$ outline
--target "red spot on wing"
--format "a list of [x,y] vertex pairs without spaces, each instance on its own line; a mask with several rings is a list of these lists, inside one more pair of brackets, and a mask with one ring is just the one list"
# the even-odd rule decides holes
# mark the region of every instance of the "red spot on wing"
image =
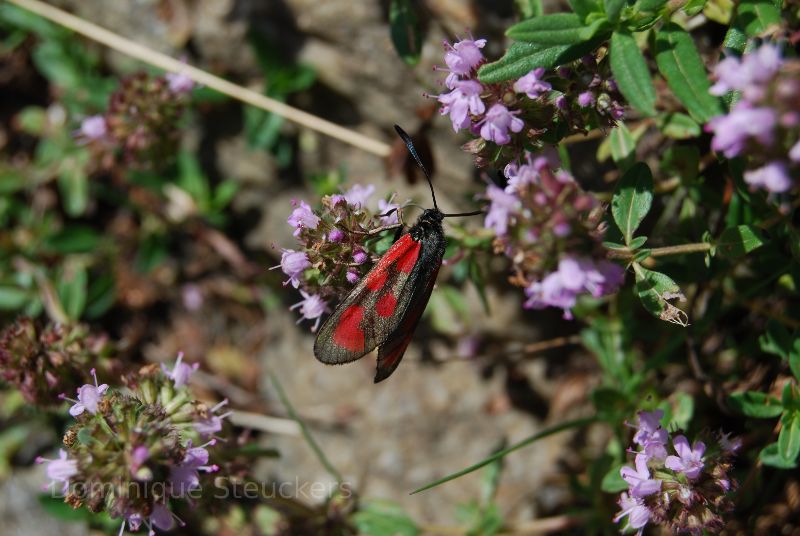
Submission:
[[360,325],[364,315],[364,307],[357,305],[351,305],[340,315],[339,322],[334,331],[333,338],[333,342],[347,350],[353,352],[358,352],[363,350],[364,346],[364,332]]
[[399,271],[405,273],[410,273],[417,261],[421,247],[421,243],[413,241],[414,247],[410,249],[402,256],[397,261],[397,266]]
[[397,299],[391,292],[387,292],[376,304],[375,310],[378,315],[385,318],[390,316],[394,313],[397,303]]
[[369,274],[365,284],[368,289],[372,291],[377,291],[384,287],[388,276],[387,270],[383,267],[376,267],[376,270]]

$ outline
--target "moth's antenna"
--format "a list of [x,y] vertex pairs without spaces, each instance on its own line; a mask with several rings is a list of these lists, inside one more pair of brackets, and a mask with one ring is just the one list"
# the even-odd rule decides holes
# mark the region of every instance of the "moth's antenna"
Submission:
[[429,172],[428,171],[423,164],[414,146],[410,136],[399,126],[395,124],[394,127],[396,131],[406,145],[409,152],[415,160],[420,169],[423,171],[429,185],[431,191],[434,208],[439,211],[436,200],[434,190]]

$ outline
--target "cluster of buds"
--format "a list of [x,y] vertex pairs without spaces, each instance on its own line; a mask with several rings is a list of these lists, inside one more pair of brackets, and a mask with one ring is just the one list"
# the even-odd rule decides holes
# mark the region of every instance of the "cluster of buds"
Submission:
[[489,184],[485,196],[490,202],[484,225],[493,231],[495,252],[503,254],[512,261],[514,274],[511,279],[512,284],[525,288],[528,308],[558,307],[563,309],[566,318],[571,318],[571,310],[580,294],[588,294],[598,297],[616,292],[625,277],[623,267],[604,259],[605,255],[601,243],[605,228],[602,223],[604,208],[594,196],[584,191],[566,170],[558,169],[558,160],[552,155],[535,157],[526,152],[522,161],[509,163],[504,171],[509,183],[504,189]]
[[101,115],[90,116],[84,119],[78,132],[78,137],[90,146],[100,161],[111,166],[118,155],[128,164],[143,168],[154,168],[172,160],[176,154],[180,137],[179,122],[186,105],[186,96],[195,85],[186,75],[169,73],[162,77],[155,77],[143,72],[128,76],[120,81],[120,86],[110,97],[107,111]]
[[[628,485],[628,490],[621,493],[619,500],[621,511],[613,521],[619,522],[626,517],[626,528],[637,530],[640,535],[648,523],[666,526],[674,533],[685,532],[696,535],[720,531],[724,525],[723,516],[734,507],[728,495],[737,484],[729,475],[732,457],[741,446],[740,441],[729,439],[728,435],[721,435],[710,450],[701,440],[691,444],[684,435],[671,435],[660,424],[664,411],[657,410],[652,412],[639,412],[637,431],[633,438],[636,448],[630,450],[635,456],[634,467],[624,466],[619,472]],[[671,442],[674,454],[668,454],[668,446]]]
[[106,335],[91,335],[87,326],[79,324],[71,325],[50,323],[42,327],[29,318],[22,317],[6,327],[0,335],[0,377],[17,388],[28,403],[43,407],[49,407],[57,403],[51,393],[67,390],[72,391],[89,379],[85,371],[92,366],[112,363],[109,359],[113,347]]
[[774,193],[784,193],[797,186],[797,178],[800,174],[800,60],[782,58],[779,49],[766,42],[761,47],[746,54],[741,58],[729,57],[721,61],[714,70],[716,82],[709,91],[715,95],[724,95],[733,91],[738,92],[741,98],[733,105],[728,114],[712,118],[705,128],[714,134],[712,148],[730,158],[742,155],[750,156],[749,168],[744,174],[744,180],[753,188],[761,188]]
[[315,320],[314,331],[318,326],[322,315],[328,311],[328,302],[340,297],[357,283],[372,264],[373,257],[389,246],[378,232],[381,228],[395,226],[399,223],[399,205],[382,199],[377,202],[377,213],[367,208],[375,187],[371,185],[365,186],[355,185],[343,194],[323,196],[321,211],[314,211],[305,201],[294,202],[294,209],[288,220],[300,245],[299,250],[283,249],[280,268],[288,278],[284,283],[300,290],[303,300],[292,307],[298,309],[302,319]]
[[60,398],[74,403],[68,412],[77,420],[66,432],[63,441],[64,446],[57,459],[39,458],[39,463],[47,463],[46,470],[52,491],[64,496],[65,502],[76,508],[85,506],[92,512],[106,511],[112,518],[122,519],[121,533],[126,527],[134,532],[144,525],[153,534],[155,528],[167,530],[182,522],[171,510],[171,501],[199,499],[203,497],[202,480],[210,473],[219,472],[219,466],[209,463],[211,448],[219,441],[226,414],[217,414],[226,401],[210,408],[192,397],[186,382],[196,368],[183,363],[180,355],[172,370],[149,365],[124,378],[124,387],[112,389],[106,384],[99,384],[93,368],[94,383],[79,387],[76,401],[62,394]]
[[482,83],[477,76],[478,68],[486,62],[481,51],[487,40],[468,38],[452,44],[445,43],[445,62],[449,73],[444,82],[449,91],[436,96],[441,105],[441,114],[449,116],[455,131],[466,129],[477,138],[465,144],[464,149],[474,155],[478,168],[497,162],[505,163],[519,159],[526,148],[543,146],[545,140],[552,144],[570,133],[585,132],[592,128],[613,126],[623,115],[623,99],[610,73],[610,68],[603,52],[598,56],[604,59],[598,62],[595,56],[588,56],[550,72],[543,68],[536,68],[520,78],[499,83]]

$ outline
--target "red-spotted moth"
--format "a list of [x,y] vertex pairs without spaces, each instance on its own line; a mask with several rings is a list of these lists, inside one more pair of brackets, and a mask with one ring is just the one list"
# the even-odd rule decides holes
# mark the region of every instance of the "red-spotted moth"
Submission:
[[[442,222],[445,217],[477,215],[483,211],[444,215],[438,208],[430,176],[423,164],[408,134],[395,124],[395,128],[428,181],[431,191],[434,208],[425,210],[413,227],[396,241],[374,266],[349,293],[319,330],[314,347],[315,358],[326,364],[342,364],[355,361],[378,347],[377,371],[374,379],[376,383],[389,377],[401,361],[429,299],[444,255],[446,242]],[[398,226],[388,226],[380,230],[387,230]]]

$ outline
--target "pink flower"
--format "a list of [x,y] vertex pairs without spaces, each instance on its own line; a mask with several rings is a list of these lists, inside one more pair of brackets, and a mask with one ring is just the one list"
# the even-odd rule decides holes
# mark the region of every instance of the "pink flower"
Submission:
[[524,122],[515,116],[519,111],[511,112],[504,105],[496,103],[487,111],[485,116],[481,123],[480,133],[481,137],[498,145],[504,145],[510,142],[509,130],[516,133],[521,131],[524,126]]
[[787,167],[785,163],[780,161],[772,161],[757,169],[744,172],[744,181],[754,188],[763,188],[770,192],[777,193],[782,193],[788,191],[792,186],[792,180],[789,175]]
[[509,220],[521,207],[520,200],[514,195],[508,193],[494,185],[489,185],[486,192],[486,197],[490,202],[490,206],[485,218],[484,227],[488,229],[493,229],[497,236],[503,236],[507,234]]
[[303,229],[316,229],[321,219],[314,213],[309,205],[301,200],[298,207],[296,200],[291,201],[295,207],[287,221],[295,230],[293,236],[299,236]]
[[176,73],[170,72],[165,74],[165,79],[167,80],[168,86],[171,92],[177,95],[191,92],[195,86],[195,82],[187,75],[183,73]]
[[628,466],[625,466],[620,469],[620,474],[624,480],[628,483],[631,496],[637,498],[644,497],[660,491],[662,482],[663,481],[650,478],[650,472],[647,466],[647,457],[641,453],[636,455],[635,460],[635,469]]
[[357,250],[353,255],[353,262],[356,264],[360,265],[366,262],[368,258],[367,253],[362,250]]
[[713,151],[722,152],[726,157],[731,158],[740,154],[744,148],[749,138],[753,138],[763,145],[771,145],[774,137],[774,130],[777,120],[776,112],[770,108],[753,108],[744,102],[740,102],[732,109],[728,115],[714,117],[707,123],[706,130],[715,132],[711,145]]
[[742,439],[739,437],[730,440],[730,433],[726,433],[720,435],[720,445],[723,451],[730,454],[735,454],[742,446]]
[[703,442],[697,441],[690,447],[688,441],[684,435],[678,435],[673,440],[673,446],[678,456],[671,455],[666,457],[665,466],[671,470],[685,474],[688,479],[696,479],[700,474],[704,466],[703,457],[706,447]]
[[341,229],[337,228],[333,228],[328,235],[328,241],[336,243],[344,239],[344,233]]
[[79,135],[89,141],[94,141],[103,138],[107,135],[108,131],[107,123],[103,115],[95,115],[85,118],[82,122],[79,131]]
[[180,352],[177,357],[176,363],[171,371],[163,364],[161,365],[162,369],[167,376],[173,380],[175,389],[187,384],[188,380],[193,372],[197,370],[199,366],[199,363],[194,363],[189,365],[182,363],[184,353]]
[[215,445],[216,440],[212,439],[204,445],[197,447],[192,447],[191,442],[189,443],[184,458],[178,466],[173,466],[170,470],[170,475],[169,479],[172,489],[172,496],[181,497],[200,487],[199,472],[215,472],[219,470],[218,465],[208,465],[209,457],[209,453],[206,447]]
[[446,80],[447,87],[452,88],[459,76],[466,76],[483,61],[483,56],[480,49],[484,47],[486,43],[486,39],[481,39],[475,40],[470,38],[461,40],[452,45],[445,41],[445,47],[447,51],[444,58],[450,72]]
[[302,316],[298,321],[298,323],[304,319],[313,320],[317,320],[312,328],[312,331],[316,331],[321,320],[321,316],[328,310],[326,302],[319,296],[315,294],[309,294],[301,290],[300,292],[304,299],[290,307],[290,311],[299,307],[299,311]]
[[41,463],[47,462],[46,472],[47,476],[51,481],[49,485],[53,486],[57,483],[64,483],[60,491],[65,494],[69,485],[69,479],[78,474],[77,460],[69,459],[66,451],[59,449],[59,458],[54,460],[41,457],[37,457],[36,462]]
[[470,126],[471,122],[470,114],[475,115],[481,115],[485,110],[485,106],[480,97],[483,87],[479,82],[470,80],[456,82],[452,91],[438,96],[437,99],[442,105],[440,111],[441,115],[445,115],[449,114],[454,131],[466,128]]
[[788,154],[789,158],[794,162],[800,162],[800,140],[798,140],[791,148]]
[[[381,215],[379,219],[383,225],[393,225],[399,223],[398,215],[398,211],[400,207],[398,204],[387,201],[381,198],[378,202],[378,210]],[[385,215],[391,211],[391,214]]]
[[740,59],[732,56],[726,58],[719,63],[714,70],[714,75],[718,81],[708,90],[711,94],[720,96],[730,91],[742,91],[744,99],[751,101],[758,101],[764,96],[766,84],[774,77],[783,62],[778,47],[765,43],[757,50],[746,54]]
[[513,88],[517,93],[525,93],[530,99],[535,99],[548,92],[552,89],[552,85],[549,83],[542,80],[545,73],[545,69],[540,67],[529,72],[514,83]]
[[668,438],[668,433],[660,424],[660,420],[664,414],[663,410],[659,409],[651,412],[641,411],[638,414],[639,425],[636,433],[633,438],[634,443],[644,447],[644,453],[646,457],[661,460],[665,459],[667,455],[666,446]]
[[369,198],[375,191],[375,186],[370,184],[371,185],[364,186],[357,184],[350,188],[347,192],[344,193],[344,198],[349,205],[361,208],[365,207]]
[[596,99],[593,93],[589,91],[584,92],[580,93],[577,100],[579,105],[584,108],[589,107],[595,105]]
[[628,516],[628,526],[633,529],[638,529],[637,534],[641,535],[643,531],[643,527],[647,524],[651,517],[651,513],[641,498],[629,496],[626,492],[622,492],[618,502],[621,510],[613,520],[617,524],[623,517]]
[[348,270],[346,273],[346,278],[349,283],[353,284],[357,283],[360,279],[360,277],[359,273],[353,270]]
[[287,249],[283,249],[280,265],[281,270],[290,278],[283,284],[291,283],[294,288],[298,288],[300,283],[300,278],[306,269],[312,266],[306,253]]
[[206,417],[196,420],[193,424],[194,429],[204,438],[212,437],[213,436],[222,430],[223,420],[232,414],[232,412],[228,412],[220,415],[214,415],[217,411],[228,404],[228,400],[226,398],[208,410]]
[[109,386],[106,384],[98,385],[98,383],[95,369],[93,367],[90,371],[95,381],[95,385],[85,384],[78,389],[78,399],[69,410],[70,415],[76,417],[86,411],[93,415],[97,413],[98,409],[98,404],[103,395],[107,390]]

